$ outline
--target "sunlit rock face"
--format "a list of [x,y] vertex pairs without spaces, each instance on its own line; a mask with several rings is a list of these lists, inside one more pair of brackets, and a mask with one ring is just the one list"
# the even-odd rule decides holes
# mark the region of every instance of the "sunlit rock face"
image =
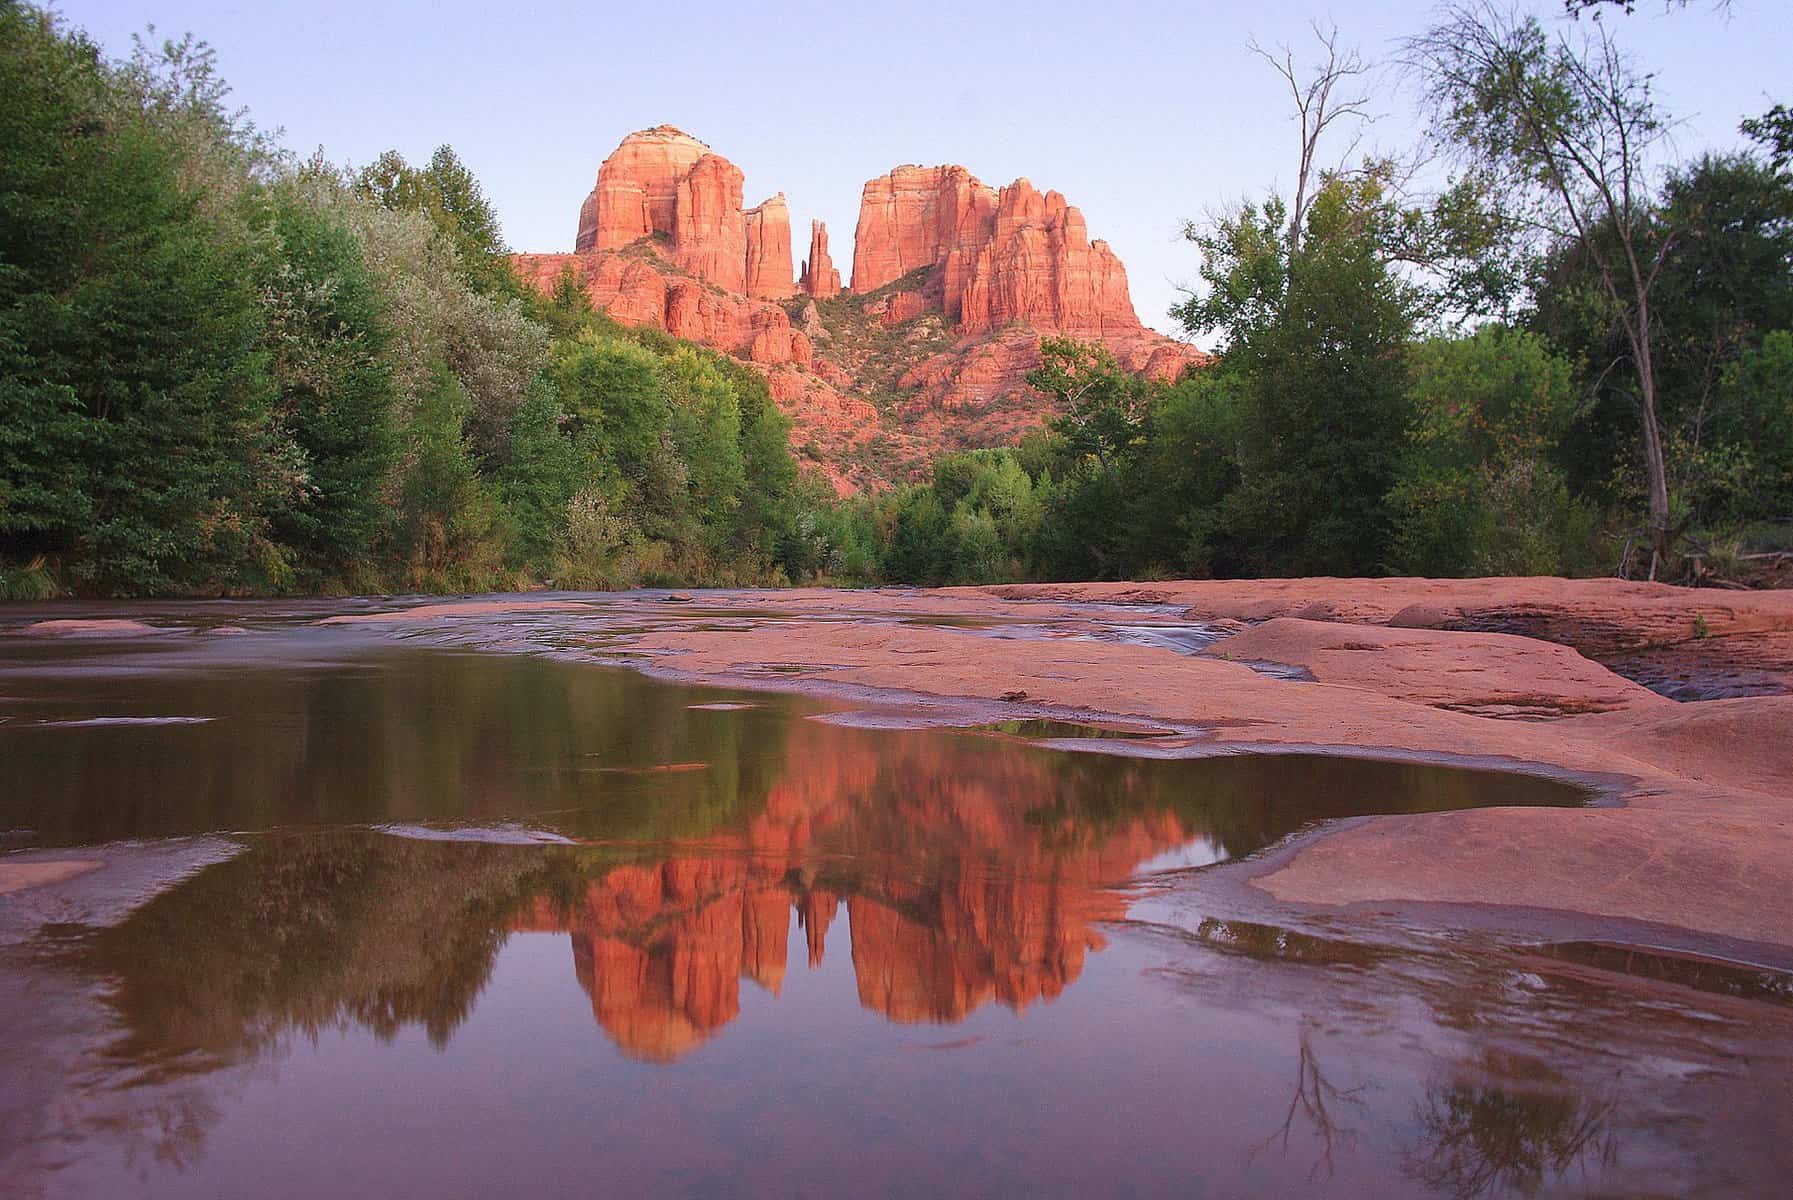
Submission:
[[900,167],[865,184],[855,241],[853,289],[869,293],[924,267],[937,271],[942,311],[968,335],[1019,322],[1044,331],[1099,337],[1112,333],[1133,334],[1142,329],[1129,298],[1125,270],[1104,242],[1090,243],[1083,215],[1055,190],[1041,194],[1024,178],[999,191],[980,182],[962,166]]
[[582,252],[620,249],[656,233],[673,234],[680,186],[700,159],[708,153],[707,146],[672,126],[664,125],[630,134],[600,166],[595,185],[581,207],[575,251]]
[[792,281],[792,253],[789,208],[781,192],[745,213],[746,258],[745,263],[745,290],[750,297],[764,299],[780,299],[797,293]]
[[[644,241],[660,240],[670,245],[670,264],[677,270],[729,292],[757,298],[779,298],[793,294],[788,207],[781,193],[750,210],[743,208],[743,173],[733,163],[682,131],[665,125],[630,134],[600,166],[595,186],[581,205],[575,255],[625,250]],[[635,311],[618,318],[642,315]]]
[[801,290],[813,298],[826,299],[834,297],[842,290],[840,273],[833,263],[829,248],[829,240],[825,222],[812,219],[810,250],[801,274]]
[[663,125],[628,135],[605,160],[580,211],[574,252],[516,255],[515,265],[526,284],[550,292],[569,277],[596,307],[622,323],[659,328],[753,363],[766,375],[772,398],[792,421],[792,439],[842,495],[926,475],[936,457],[950,449],[1013,442],[1057,411],[1025,381],[1039,361],[1042,336],[1067,335],[1103,342],[1126,368],[1166,380],[1209,357],[1144,327],[1131,307],[1126,271],[1105,242],[1090,241],[1083,215],[1056,191],[1039,192],[1025,178],[999,190],[984,184],[962,166],[901,166],[864,184],[852,258],[852,291],[824,317],[780,303],[801,296],[824,302],[844,295],[824,223],[812,220],[808,255],[794,280],[789,205],[782,192],[752,208],[743,208],[743,171],[684,131]]
[[998,192],[975,179],[964,167],[904,165],[865,183],[855,237],[852,290],[863,293],[878,289],[914,271],[942,264],[955,249],[973,249],[988,240],[997,208]]
[[679,182],[674,208],[673,247],[675,264],[686,272],[731,293],[746,293],[747,238],[742,196],[744,177],[740,169],[721,156],[706,153]]
[[811,340],[792,326],[788,314],[778,305],[720,291],[713,286],[671,272],[657,258],[601,253],[519,255],[513,260],[525,283],[546,292],[552,291],[567,272],[596,307],[624,324],[653,327],[760,364],[810,363]]

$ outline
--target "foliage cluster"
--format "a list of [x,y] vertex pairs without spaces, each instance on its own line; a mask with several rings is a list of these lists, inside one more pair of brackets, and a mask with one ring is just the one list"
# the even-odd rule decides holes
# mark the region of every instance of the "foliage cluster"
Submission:
[[545,583],[616,586],[655,581],[748,582],[783,578],[802,561],[799,512],[814,499],[786,449],[787,427],[759,377],[728,358],[612,325],[567,287],[551,298],[527,297],[511,270],[496,216],[472,174],[446,146],[419,168],[392,152],[359,171],[290,160],[226,104],[210,53],[192,40],[145,46],[118,63],[48,13],[12,0],[0,0],[0,588],[32,597],[62,589],[121,594],[368,590],[458,591]]

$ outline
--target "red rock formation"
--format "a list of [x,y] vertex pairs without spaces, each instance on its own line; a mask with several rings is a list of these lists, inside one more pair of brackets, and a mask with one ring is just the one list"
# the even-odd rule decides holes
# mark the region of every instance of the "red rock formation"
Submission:
[[[600,166],[596,184],[581,207],[575,254],[620,250],[655,235],[671,238],[673,264],[684,271],[734,293],[746,293],[749,250],[740,169],[695,139],[668,125],[630,134]],[[785,291],[789,292],[788,213],[783,220]],[[767,227],[766,255],[775,255],[775,233]],[[774,278],[776,261],[765,263],[764,278]],[[773,216],[763,208],[756,211],[769,223]]]
[[1016,322],[1062,333],[1096,337],[1137,332],[1141,327],[1130,301],[1124,268],[1103,241],[1089,242],[1082,214],[1055,191],[1041,195],[1024,179],[1002,190],[991,238],[970,255],[956,303],[949,289],[948,312],[957,308],[963,333],[973,334]]
[[524,282],[544,292],[552,291],[565,271],[570,271],[596,308],[627,324],[650,326],[766,365],[811,363],[812,349],[809,338],[791,326],[788,315],[777,305],[731,295],[675,275],[651,259],[603,253],[518,255],[512,260]]
[[913,291],[900,291],[889,296],[880,317],[881,323],[887,327],[899,325],[920,316],[926,309],[926,301],[921,293]]
[[812,220],[812,235],[809,255],[804,263],[801,280],[801,289],[812,297],[826,299],[837,295],[841,289],[840,275],[829,253],[829,243],[825,223],[820,220]]
[[764,328],[755,335],[750,346],[748,357],[752,362],[770,365],[785,363],[794,363],[801,366],[808,366],[812,359],[812,348],[807,337],[799,331],[784,326]]
[[997,194],[959,166],[902,166],[865,184],[855,239],[852,290],[860,294],[874,290],[919,269],[941,264],[953,249],[973,250],[987,240],[997,205]]
[[872,292],[922,267],[934,267],[944,313],[959,322],[961,334],[976,334],[1016,322],[1048,331],[1098,337],[1141,330],[1128,294],[1125,271],[1105,242],[1090,243],[1082,214],[1056,192],[1039,193],[1025,178],[996,193],[960,166],[902,167],[865,184],[855,249],[853,287],[856,292]]
[[594,188],[582,205],[575,249],[580,252],[621,248],[655,233],[672,234],[679,183],[708,150],[707,146],[672,126],[664,125],[630,134],[601,165]]
[[790,220],[785,195],[781,192],[745,213],[746,237],[745,289],[752,298],[779,299],[795,294],[793,280]]
[[673,236],[674,263],[680,268],[729,292],[745,294],[747,245],[742,199],[743,175],[739,168],[718,155],[705,154],[678,184],[675,205]]
[[[900,167],[865,184],[853,257],[853,291],[870,294],[824,325],[813,304],[803,311],[800,331],[779,302],[799,293],[825,300],[842,291],[823,222],[815,220],[799,287],[792,286],[789,211],[782,193],[744,212],[740,169],[683,132],[662,126],[629,135],[604,163],[582,209],[576,253],[515,256],[520,275],[533,286],[549,292],[570,269],[597,307],[624,323],[657,327],[745,359],[765,371],[773,398],[792,419],[793,445],[844,494],[917,476],[945,449],[1011,442],[1052,414],[1047,400],[1028,389],[1024,377],[1039,362],[1039,338],[1051,332],[1101,340],[1128,369],[1166,380],[1208,356],[1142,327],[1131,306],[1125,271],[1105,242],[1090,242],[1082,215],[1057,192],[1040,193],[1024,179],[997,191],[958,166]],[[873,439],[882,439],[877,456],[862,453]],[[874,407],[863,398],[881,393],[891,398]],[[906,287],[890,285],[919,273]]]

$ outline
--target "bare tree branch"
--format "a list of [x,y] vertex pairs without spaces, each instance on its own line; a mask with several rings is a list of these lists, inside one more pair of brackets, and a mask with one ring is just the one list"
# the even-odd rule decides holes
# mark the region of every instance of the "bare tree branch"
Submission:
[[1355,49],[1340,49],[1337,25],[1324,27],[1316,21],[1310,27],[1324,54],[1324,61],[1304,80],[1287,45],[1279,46],[1280,57],[1266,50],[1254,38],[1247,41],[1248,50],[1267,61],[1285,83],[1294,104],[1299,131],[1298,167],[1289,219],[1289,242],[1291,259],[1299,248],[1301,235],[1315,192],[1316,177],[1325,171],[1317,166],[1322,140],[1338,124],[1355,120],[1360,127],[1333,170],[1342,170],[1355,153],[1363,135],[1363,127],[1375,119],[1369,107],[1373,94],[1361,84],[1374,70]]

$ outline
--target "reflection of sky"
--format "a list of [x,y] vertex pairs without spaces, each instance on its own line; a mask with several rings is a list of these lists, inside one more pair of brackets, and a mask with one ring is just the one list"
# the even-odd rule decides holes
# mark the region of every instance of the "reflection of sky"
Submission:
[[1210,839],[1203,837],[1153,856],[1138,865],[1135,873],[1140,874],[1186,868],[1210,866],[1224,861],[1230,857],[1222,847]]

